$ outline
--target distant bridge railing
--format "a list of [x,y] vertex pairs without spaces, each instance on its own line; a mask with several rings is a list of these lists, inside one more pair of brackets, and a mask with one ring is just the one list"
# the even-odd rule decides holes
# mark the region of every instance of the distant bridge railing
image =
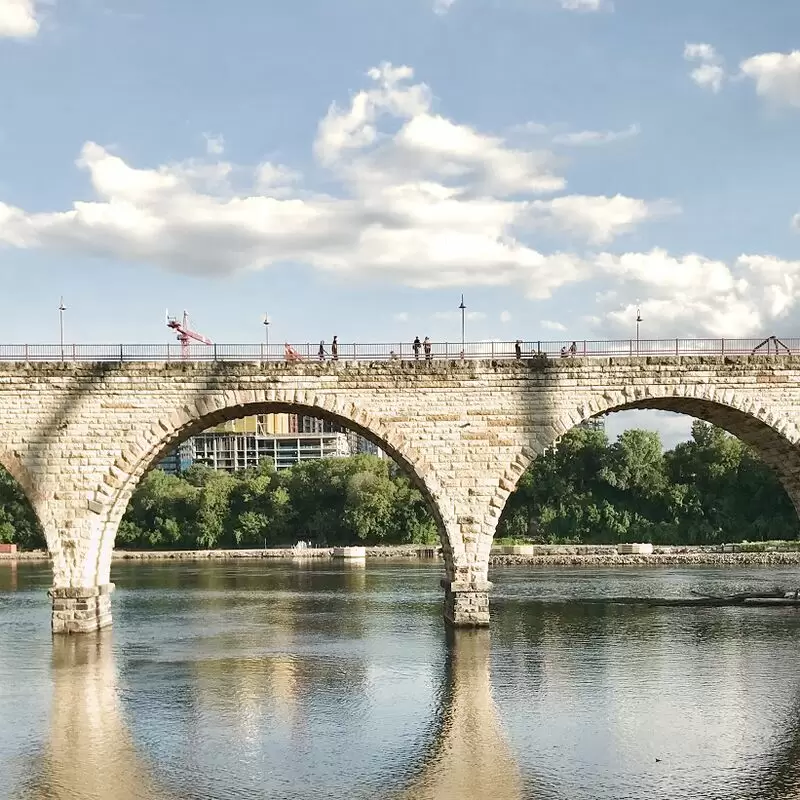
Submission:
[[[178,362],[185,360],[200,362],[227,361],[262,362],[294,361],[315,362],[331,360],[330,343],[326,343],[323,359],[319,355],[319,343],[294,343],[290,345],[280,344],[237,344],[191,345],[184,351],[180,344],[67,344],[61,345],[15,344],[0,344],[0,361],[32,362],[49,361],[99,362]],[[551,358],[574,357],[690,356],[715,355],[777,355],[800,354],[800,338],[780,339],[770,337],[747,339],[631,339],[611,341],[592,340],[520,341],[521,358],[544,356]],[[511,360],[517,358],[515,341],[488,341],[464,343],[436,342],[431,344],[430,360],[484,359]],[[427,360],[422,347],[416,356],[411,342],[371,344],[339,343],[337,357],[339,361]]]

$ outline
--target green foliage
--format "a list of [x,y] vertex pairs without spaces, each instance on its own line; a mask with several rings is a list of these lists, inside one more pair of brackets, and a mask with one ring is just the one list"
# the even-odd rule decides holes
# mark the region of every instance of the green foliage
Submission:
[[[628,429],[613,444],[599,426],[579,426],[564,436],[557,447],[540,456],[521,478],[517,490],[509,499],[495,538],[506,542],[611,543],[630,541],[697,544],[747,540],[753,548],[763,541],[796,539],[799,527],[796,511],[773,472],[744,444],[716,428],[698,421],[692,427],[692,439],[664,453],[656,433]],[[318,545],[438,543],[438,529],[422,494],[392,462],[367,454],[348,458],[303,462],[279,473],[269,461],[252,470],[229,474],[196,464],[179,478],[154,469],[138,485],[117,534],[118,547],[149,549],[237,548],[288,545],[301,538]],[[45,546],[43,533],[17,482],[0,469],[0,542],[15,542],[28,549]]]
[[368,454],[346,458],[303,462],[278,474],[269,460],[253,470],[229,474],[196,464],[180,477],[168,476],[157,470],[148,474],[135,491],[117,536],[118,546],[133,548],[238,548],[289,545],[300,539],[319,545],[438,542],[438,531],[421,494],[391,462]]
[[45,549],[46,545],[44,534],[32,509],[20,486],[8,472],[0,468],[0,543],[15,543],[26,549]]
[[776,476],[743,442],[706,423],[694,421],[691,440],[663,453],[657,433],[628,429],[612,444],[597,427],[580,426],[567,433],[556,448],[539,457],[521,480],[516,492],[510,497],[498,528],[497,537],[548,543],[611,543],[634,541],[681,544],[707,544],[742,540],[795,539],[799,531],[797,514]]

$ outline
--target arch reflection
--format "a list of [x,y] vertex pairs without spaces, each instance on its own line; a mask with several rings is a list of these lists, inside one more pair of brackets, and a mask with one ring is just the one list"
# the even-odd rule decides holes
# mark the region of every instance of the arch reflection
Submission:
[[36,768],[31,779],[20,794],[20,800],[129,800],[175,800],[172,796],[157,786],[144,759],[135,746],[123,716],[119,695],[118,679],[110,631],[87,636],[54,637],[52,661],[52,694],[49,738],[43,754],[35,759]]
[[521,772],[505,736],[492,695],[490,665],[490,633],[487,629],[457,630],[450,629],[447,638],[447,667],[442,695],[441,722],[439,733],[421,770],[402,794],[403,800],[520,800],[524,794]]

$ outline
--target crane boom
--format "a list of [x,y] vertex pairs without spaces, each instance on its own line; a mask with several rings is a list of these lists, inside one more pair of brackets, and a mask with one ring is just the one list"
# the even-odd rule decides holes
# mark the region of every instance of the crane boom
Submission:
[[181,350],[182,358],[186,359],[189,355],[189,351],[190,341],[196,341],[208,345],[214,344],[209,338],[193,330],[189,326],[189,318],[188,314],[184,309],[182,323],[175,318],[170,318],[167,313],[166,322],[167,326],[177,332],[177,338],[181,345]]

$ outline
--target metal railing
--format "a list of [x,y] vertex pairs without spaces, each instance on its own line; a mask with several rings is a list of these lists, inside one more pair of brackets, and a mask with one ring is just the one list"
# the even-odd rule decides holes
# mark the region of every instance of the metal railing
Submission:
[[[180,344],[68,344],[62,345],[0,344],[0,361],[30,362],[55,361],[89,362],[180,362],[186,360],[196,362],[277,362],[290,361],[315,362],[333,360],[327,343],[324,356],[320,357],[318,343],[295,343],[290,345],[240,344],[190,345],[184,352]],[[520,343],[522,358],[673,356],[712,356],[781,355],[800,354],[800,338],[780,339],[769,337],[748,339],[688,339],[524,341]],[[462,347],[461,343],[436,342],[431,344],[428,357],[421,346],[416,354],[411,342],[385,343],[342,343],[338,345],[337,361],[444,360],[476,359],[511,360],[516,358],[516,343],[512,341],[468,342]]]

